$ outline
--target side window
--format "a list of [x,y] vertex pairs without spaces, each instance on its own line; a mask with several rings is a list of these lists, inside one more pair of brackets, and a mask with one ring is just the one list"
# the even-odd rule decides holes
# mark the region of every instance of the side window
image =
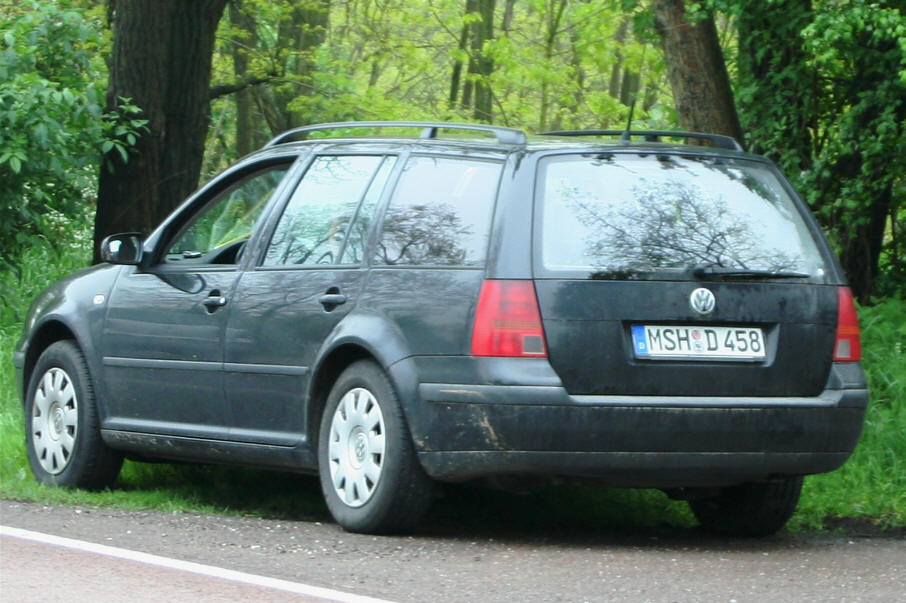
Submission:
[[369,187],[350,229],[342,259],[344,264],[358,264],[363,262],[365,258],[365,248],[368,242],[368,236],[375,216],[375,212],[383,191],[396,161],[396,157],[389,157],[384,160]]
[[219,264],[232,264],[237,262],[243,246],[250,236],[257,221],[288,169],[288,165],[272,166],[245,177],[217,195],[189,222],[188,226],[168,248],[165,258],[166,263]]
[[502,166],[498,162],[420,156],[410,158],[401,176],[386,213],[375,262],[384,265],[477,266],[484,262],[488,241],[491,217]]
[[356,257],[351,253],[342,258],[343,244],[359,203],[364,197],[383,158],[378,156],[322,156],[315,159],[288,203],[275,229],[264,259],[264,266],[357,263]]

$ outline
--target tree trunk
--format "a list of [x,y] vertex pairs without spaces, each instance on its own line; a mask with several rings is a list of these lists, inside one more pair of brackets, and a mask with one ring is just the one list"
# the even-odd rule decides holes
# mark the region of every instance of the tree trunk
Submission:
[[710,15],[691,23],[686,14],[684,0],[653,0],[655,24],[664,46],[668,74],[681,127],[688,130],[728,135],[742,141],[742,132],[734,104],[726,68],[713,19]]
[[620,101],[623,105],[630,106],[636,98],[639,91],[641,79],[639,74],[628,69],[624,69],[623,74],[623,78],[621,86]]
[[[247,47],[252,44],[255,37],[254,28],[254,20],[248,13],[241,0],[234,0],[230,5],[229,9],[230,23],[240,34],[234,42],[232,54],[234,72],[237,82],[246,79],[249,61]],[[242,157],[250,153],[259,146],[252,125],[252,119],[253,99],[251,90],[244,88],[235,92],[236,116],[236,139],[235,144],[238,157]]]
[[505,0],[503,17],[501,23],[501,30],[504,36],[508,37],[511,30],[514,16],[515,0]]
[[116,232],[135,231],[147,234],[196,187],[204,151],[205,137],[209,120],[209,91],[215,30],[227,0],[156,0],[117,2],[112,13],[114,44],[107,101],[109,111],[115,110],[118,98],[129,98],[133,104],[141,108],[148,130],[138,140],[134,154],[124,163],[115,151],[105,156],[106,167],[101,170],[95,226],[94,261],[99,261],[98,244],[106,235]]
[[[463,62],[461,58],[457,58],[454,62],[451,78],[450,92],[449,97],[449,107],[454,108],[459,98],[462,75]],[[462,25],[458,44],[458,48],[461,53],[465,53],[468,47],[469,33],[469,26],[467,23]],[[466,0],[465,14],[470,14],[470,10],[475,0]]]
[[313,77],[315,65],[314,53],[325,40],[329,23],[330,0],[293,0],[293,6],[289,17],[278,30],[281,43],[292,49],[287,61],[286,70],[287,83],[277,88],[274,94],[277,122],[271,125],[274,134],[305,124],[310,120],[307,112],[291,105],[299,97],[314,97]]
[[892,186],[888,186],[874,197],[865,214],[868,221],[850,228],[842,227],[838,229],[848,236],[840,255],[840,260],[854,295],[862,304],[869,304],[876,289],[879,270],[879,260],[883,245],[884,233],[892,201]]
[[608,92],[610,96],[616,99],[621,99],[621,86],[622,80],[621,76],[623,69],[624,58],[622,53],[622,49],[630,23],[629,19],[624,19],[619,26],[613,37],[614,43],[614,63],[611,69],[609,81]]
[[478,5],[481,21],[474,24],[476,32],[473,43],[473,51],[476,57],[475,68],[476,79],[475,84],[475,102],[473,116],[478,121],[492,122],[492,96],[489,80],[494,68],[493,59],[484,52],[484,44],[493,39],[493,21],[495,6],[495,0],[478,0]]
[[[545,7],[545,14],[544,19],[545,25],[543,55],[546,65],[550,66],[560,31],[560,24],[566,9],[568,0],[555,0]],[[546,77],[542,82],[540,92],[540,103],[538,129],[542,131],[552,128],[556,119],[549,121],[548,116],[552,104],[549,81]]]
[[466,69],[467,75],[463,83],[462,76],[463,63],[460,59],[454,62],[451,78],[449,101],[451,107],[458,105],[463,109],[471,109],[475,120],[488,122],[492,121],[492,112],[493,98],[488,81],[494,69],[493,60],[483,52],[484,43],[493,38],[493,20],[496,0],[466,0],[464,16],[477,13],[481,20],[463,24],[459,41],[459,50],[468,51],[469,57]]

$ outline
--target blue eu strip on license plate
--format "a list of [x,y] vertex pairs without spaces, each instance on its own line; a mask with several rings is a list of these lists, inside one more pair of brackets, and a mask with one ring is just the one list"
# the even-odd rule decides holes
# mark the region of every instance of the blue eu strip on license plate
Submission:
[[632,325],[631,332],[635,357],[645,359],[757,361],[766,357],[762,328],[754,327],[699,326],[695,325]]

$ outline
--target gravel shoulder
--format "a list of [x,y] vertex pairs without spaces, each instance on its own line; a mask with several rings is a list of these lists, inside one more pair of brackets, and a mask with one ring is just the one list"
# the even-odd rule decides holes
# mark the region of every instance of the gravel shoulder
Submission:
[[[310,520],[281,520],[181,513],[137,512],[105,508],[59,507],[5,500],[0,502],[0,524],[355,593],[398,601],[600,601],[604,600],[663,601],[733,600],[876,601],[899,599],[906,590],[906,540],[901,533],[862,535],[858,533],[804,534],[783,533],[761,540],[736,540],[713,537],[693,529],[666,529],[616,533],[612,531],[557,531],[547,526],[518,533],[486,524],[458,526],[445,523],[428,524],[417,536],[373,537],[346,533],[330,522]],[[9,564],[0,553],[0,570]]]

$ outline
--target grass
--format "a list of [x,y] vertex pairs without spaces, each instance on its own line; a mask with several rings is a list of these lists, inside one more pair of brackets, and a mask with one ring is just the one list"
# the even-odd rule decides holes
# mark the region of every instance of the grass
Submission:
[[863,350],[863,362],[868,378],[871,396],[861,439],[852,457],[839,471],[806,478],[804,493],[794,520],[798,525],[819,526],[838,518],[867,519],[883,527],[900,527],[906,525],[906,301],[899,299],[887,299],[877,305],[860,309]]
[[[11,358],[29,303],[46,284],[80,267],[87,255],[85,246],[56,251],[48,242],[39,241],[25,252],[21,273],[0,272],[0,452],[0,497],[54,504],[115,506],[120,508],[238,514],[285,518],[328,520],[316,477],[224,467],[133,463],[127,461],[115,488],[104,493],[48,488],[37,484],[31,475],[25,455],[22,406],[15,388]],[[792,530],[819,529],[847,520],[873,523],[881,529],[906,527],[906,357],[906,300],[886,299],[872,307],[861,308],[864,363],[873,395],[860,442],[853,457],[837,472],[807,478],[799,508],[789,525]],[[650,490],[612,490],[599,488],[558,486],[544,488],[526,497],[469,488],[453,488],[432,510],[432,525],[469,524],[474,516],[484,516],[481,525],[510,526],[520,531],[600,528],[634,530],[667,526],[688,526],[694,523],[684,503],[668,500],[664,494]]]

